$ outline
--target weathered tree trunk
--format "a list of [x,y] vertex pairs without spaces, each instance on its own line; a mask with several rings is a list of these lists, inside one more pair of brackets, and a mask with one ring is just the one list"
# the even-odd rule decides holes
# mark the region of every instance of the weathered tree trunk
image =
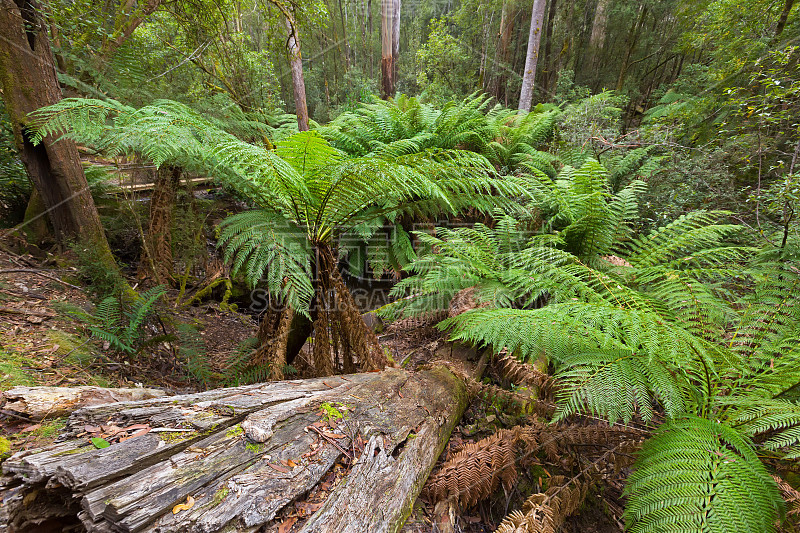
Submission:
[[0,394],[3,401],[3,408],[20,414],[35,420],[61,417],[83,407],[125,401],[143,400],[166,396],[165,392],[155,389],[131,388],[104,388],[91,386],[71,387],[34,387],[16,386]]
[[[328,476],[317,511],[298,525],[303,532],[398,532],[467,403],[464,382],[442,365],[413,373],[403,370],[254,385],[182,396],[85,408],[72,414],[62,435],[66,440],[47,448],[19,453],[3,463],[4,478],[0,481],[0,529],[12,533],[32,530],[39,524],[77,525],[91,532],[201,532],[269,530],[284,521],[277,514],[297,516],[307,496],[338,463],[345,476]],[[87,440],[92,431],[119,432],[129,438],[98,450]],[[174,505],[192,500],[190,508],[174,512]]]
[[289,33],[287,44],[292,77],[293,90],[299,131],[309,131],[308,120],[309,120],[308,113],[302,63],[302,59],[296,21],[287,16],[285,20]]
[[381,0],[381,49],[382,53],[381,66],[381,95],[385,99],[393,96],[395,91],[394,87],[393,46],[394,12],[394,0]]
[[541,37],[542,26],[546,4],[546,0],[534,0],[531,18],[531,25],[528,40],[526,59],[519,104],[519,109],[525,111],[530,111],[532,101]]
[[181,171],[180,167],[164,166],[158,170],[152,195],[150,201],[150,206],[148,232],[144,240],[139,267],[140,276],[145,277],[152,276],[158,283],[165,284],[172,276],[172,269],[173,265],[171,233],[173,208],[176,202],[177,189],[180,181]]
[[49,136],[36,146],[30,141],[25,130],[30,124],[28,114],[40,108],[57,103],[62,98],[44,19],[35,0],[0,0],[0,86],[13,127],[16,145],[29,176],[42,198],[58,240],[77,239],[82,245],[93,248],[104,267],[116,270],[116,264],[109,247],[81,165],[78,152],[74,142]]

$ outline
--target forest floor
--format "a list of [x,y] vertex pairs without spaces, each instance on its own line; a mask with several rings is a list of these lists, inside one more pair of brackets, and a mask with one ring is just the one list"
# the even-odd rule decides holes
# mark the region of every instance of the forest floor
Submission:
[[[0,250],[0,392],[18,385],[132,387],[162,388],[171,393],[184,393],[203,388],[186,374],[173,350],[159,346],[132,360],[121,359],[92,338],[86,324],[75,317],[75,311],[91,311],[92,304],[87,292],[79,287],[75,269],[50,256],[41,259]],[[203,341],[204,353],[213,368],[221,368],[242,343],[256,334],[257,323],[250,315],[220,309],[214,302],[175,310],[176,318],[197,327]],[[432,327],[399,329],[391,328],[379,335],[379,339],[397,361],[409,368],[431,361],[444,344],[440,333]],[[466,444],[489,435],[498,429],[521,422],[509,419],[495,405],[474,401],[454,431],[439,461],[439,465]],[[14,416],[0,407],[0,433],[10,444],[12,452],[44,446],[56,438],[66,419],[56,418],[39,422]],[[521,504],[526,496],[516,488],[506,495],[502,490],[491,498],[462,513],[455,531],[472,532],[492,532],[508,512]],[[619,501],[619,491],[612,490],[613,494],[599,493],[588,498],[581,513],[567,522],[562,530],[593,533],[622,531],[618,509],[609,509],[609,501]],[[407,532],[432,533],[440,530],[430,522],[434,507],[420,498],[406,528]],[[300,360],[296,377],[307,377],[308,367]],[[528,484],[536,484],[535,473],[528,473]],[[7,456],[0,440],[0,458]],[[546,470],[537,475],[551,475]]]

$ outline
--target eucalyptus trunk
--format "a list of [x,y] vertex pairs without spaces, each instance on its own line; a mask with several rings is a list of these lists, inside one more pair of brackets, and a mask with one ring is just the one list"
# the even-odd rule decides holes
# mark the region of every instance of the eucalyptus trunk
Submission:
[[394,95],[395,90],[394,86],[393,43],[394,15],[394,0],[381,0],[381,49],[382,53],[381,68],[381,92],[383,98],[388,98]]
[[532,8],[531,23],[528,41],[525,67],[520,97],[519,109],[525,111],[530,111],[533,96],[533,92],[541,40],[542,28],[546,4],[546,0],[535,0]]
[[292,77],[293,90],[299,131],[309,131],[308,121],[309,121],[303,72],[302,59],[296,21],[287,17],[285,20],[289,33],[287,44]]

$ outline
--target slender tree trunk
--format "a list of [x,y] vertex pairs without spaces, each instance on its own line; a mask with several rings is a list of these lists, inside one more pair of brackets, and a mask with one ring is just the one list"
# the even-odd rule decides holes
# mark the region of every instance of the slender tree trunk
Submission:
[[546,0],[534,0],[531,18],[531,25],[529,34],[525,66],[519,104],[519,110],[529,111],[531,107],[541,38],[541,34],[542,26],[546,4]]
[[510,0],[506,0],[503,4],[501,14],[498,48],[498,57],[500,72],[497,78],[497,85],[495,93],[498,101],[503,100],[506,95],[507,86],[508,81],[507,70],[511,68],[510,61],[510,45],[513,37],[516,13],[511,4]]
[[109,247],[82,168],[78,152],[74,142],[49,136],[36,146],[30,141],[25,130],[30,124],[28,114],[44,106],[55,104],[62,98],[44,19],[35,0],[0,0],[0,86],[13,127],[16,145],[31,180],[41,196],[58,239],[62,241],[77,239],[81,244],[94,250],[100,262],[109,269],[118,270]]
[[780,16],[775,32],[775,38],[779,37],[782,33],[784,29],[789,15],[792,9],[795,0],[785,0],[785,4]]
[[381,79],[382,81],[381,90],[383,98],[388,98],[394,95],[393,40],[393,33],[394,23],[393,19],[394,7],[394,0],[381,0],[381,48],[382,52],[381,69]]
[[393,84],[396,84],[398,76],[400,41],[400,27],[401,5],[401,0],[393,0],[392,29],[392,76]]
[[346,71],[350,69],[350,48],[347,37],[347,28],[345,16],[344,11],[341,0],[339,0],[338,3],[340,14],[340,20],[342,28],[345,52],[344,54]]
[[629,34],[628,45],[626,52],[620,71],[616,87],[616,91],[621,91],[629,68],[631,64],[631,58],[638,42],[647,12],[647,7],[643,5],[640,9],[639,16]]
[[288,45],[287,43],[292,76],[292,81],[298,125],[300,131],[309,131],[308,120],[309,120],[307,106],[305,86],[303,74],[302,59],[300,48],[296,22],[287,17],[285,20],[289,32]]
[[550,0],[548,7],[547,18],[547,22],[545,32],[545,43],[544,52],[545,70],[543,78],[542,93],[549,95],[552,91],[553,72],[555,61],[552,55],[552,45],[555,14],[556,14],[557,0]]

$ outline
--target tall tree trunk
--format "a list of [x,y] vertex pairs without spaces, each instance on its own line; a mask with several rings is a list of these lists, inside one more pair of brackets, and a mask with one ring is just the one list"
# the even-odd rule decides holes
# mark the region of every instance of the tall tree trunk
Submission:
[[588,60],[587,64],[595,73],[599,72],[599,63],[602,50],[604,46],[606,37],[608,16],[607,9],[610,0],[599,0],[596,8],[592,25],[592,29],[589,41]]
[[393,0],[392,29],[392,76],[393,84],[396,84],[398,76],[400,41],[400,27],[401,5],[401,0]]
[[345,62],[345,69],[346,71],[350,69],[350,48],[349,43],[347,37],[347,27],[344,10],[342,3],[342,0],[338,0],[338,4],[340,13],[340,20],[342,28],[344,45],[345,50],[344,54]]
[[287,44],[292,75],[292,82],[299,131],[309,131],[308,120],[309,120],[307,106],[305,86],[303,74],[302,59],[300,48],[296,21],[287,16],[285,20],[289,32],[289,36]]
[[631,64],[631,58],[638,42],[647,12],[647,7],[642,5],[640,9],[639,16],[629,34],[627,50],[621,67],[616,87],[616,91],[621,91],[629,68]]
[[381,68],[381,77],[382,81],[381,90],[383,98],[388,98],[394,95],[393,40],[394,16],[394,0],[381,0],[381,49],[382,53]]
[[99,261],[108,268],[116,271],[117,267],[108,244],[82,168],[78,152],[74,142],[49,136],[36,146],[30,141],[25,130],[30,124],[28,114],[44,106],[55,104],[62,98],[44,19],[35,0],[0,0],[0,86],[13,127],[16,145],[31,180],[41,196],[58,239],[62,240],[77,239],[81,244],[94,250]]
[[782,33],[784,29],[789,15],[794,4],[794,0],[785,0],[785,3],[775,30],[775,38],[779,37]]
[[498,48],[498,59],[500,72],[497,78],[497,84],[495,94],[498,100],[503,100],[507,103],[506,93],[508,80],[507,71],[511,69],[510,60],[510,46],[514,30],[514,26],[516,15],[516,11],[511,4],[511,0],[506,0],[503,4],[501,14]]
[[542,89],[543,93],[548,95],[552,92],[553,70],[556,62],[552,56],[552,45],[555,14],[556,14],[557,0],[550,0],[547,12],[547,22],[545,32],[545,41],[544,52],[545,70],[543,78]]
[[531,23],[528,41],[525,67],[520,97],[519,110],[529,111],[531,107],[541,38],[541,34],[542,26],[546,4],[546,0],[535,0],[532,8]]

